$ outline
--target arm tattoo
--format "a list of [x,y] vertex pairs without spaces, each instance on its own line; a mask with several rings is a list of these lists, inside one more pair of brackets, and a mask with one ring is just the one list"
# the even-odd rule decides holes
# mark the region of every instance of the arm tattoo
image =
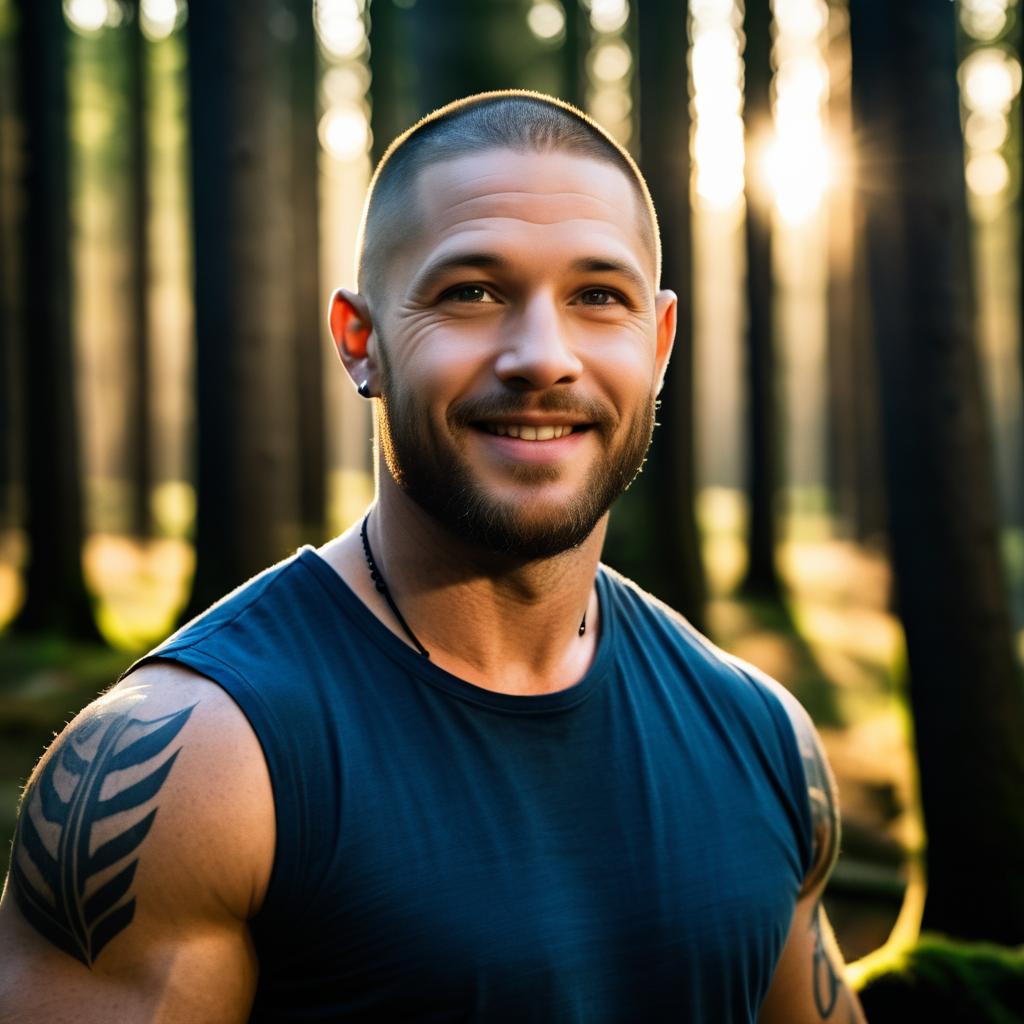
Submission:
[[[129,925],[134,917],[135,897],[128,897],[139,860],[133,855],[150,830],[157,811],[155,806],[142,816],[120,817],[126,812],[136,811],[155,797],[169,775],[181,747],[162,757],[193,711],[195,705],[147,722],[123,712],[98,713],[70,730],[36,775],[22,802],[11,866],[13,889],[22,915],[49,941],[90,968],[106,944]],[[131,769],[127,785],[120,773]]]
[[813,849],[810,869],[801,887],[801,895],[811,892],[826,880],[831,873],[838,855],[840,838],[840,822],[838,797],[835,780],[812,722],[802,707],[788,692],[779,687],[781,700],[786,709],[794,729],[803,766],[811,815]]
[[820,900],[813,911],[811,927],[814,933],[813,965],[812,969],[813,981],[813,994],[816,1009],[821,1019],[827,1019],[835,1009],[840,991],[840,981],[828,952],[823,938],[821,922],[822,907]]
[[816,735],[800,736],[800,746],[807,784],[811,812],[813,836],[813,847],[812,868],[804,882],[803,891],[811,890],[830,875],[838,855],[840,830],[837,795],[835,789],[835,782]]

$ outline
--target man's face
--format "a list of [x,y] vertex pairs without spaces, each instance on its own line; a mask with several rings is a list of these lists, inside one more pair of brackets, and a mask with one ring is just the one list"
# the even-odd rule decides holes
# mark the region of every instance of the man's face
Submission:
[[418,177],[411,237],[393,253],[373,316],[382,403],[379,427],[383,453],[392,478],[406,494],[453,532],[488,549],[527,559],[548,557],[582,543],[639,470],[652,436],[655,398],[674,334],[674,295],[655,295],[653,256],[641,230],[643,210],[626,175],[612,164],[565,153],[540,154],[493,150],[430,166]]

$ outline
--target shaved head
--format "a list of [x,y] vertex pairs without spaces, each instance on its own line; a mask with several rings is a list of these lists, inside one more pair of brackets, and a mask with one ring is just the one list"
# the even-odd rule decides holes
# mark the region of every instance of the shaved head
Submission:
[[650,254],[656,287],[660,276],[661,254],[657,220],[650,194],[638,167],[626,151],[584,113],[562,101],[539,93],[518,90],[477,94],[443,107],[421,120],[392,143],[376,168],[364,207],[357,247],[358,289],[364,296],[375,297],[394,252],[414,234],[421,215],[416,197],[419,176],[426,167],[467,155],[495,149],[540,153],[561,152],[604,162],[619,168],[629,181],[637,201],[640,234]]

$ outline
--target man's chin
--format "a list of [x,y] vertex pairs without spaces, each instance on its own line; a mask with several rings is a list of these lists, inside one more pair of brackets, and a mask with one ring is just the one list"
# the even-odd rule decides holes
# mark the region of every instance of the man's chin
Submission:
[[449,528],[460,538],[495,554],[522,561],[533,561],[551,558],[578,547],[588,540],[604,512],[577,501],[562,503],[536,502],[510,503],[489,501],[478,496],[442,517]]

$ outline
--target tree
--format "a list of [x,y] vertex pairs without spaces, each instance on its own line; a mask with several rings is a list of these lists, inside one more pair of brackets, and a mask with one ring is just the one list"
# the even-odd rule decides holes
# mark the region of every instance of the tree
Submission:
[[872,144],[861,156],[861,201],[865,210],[874,331],[881,385],[882,431],[893,565],[906,640],[923,812],[928,841],[925,862],[928,880],[923,926],[960,937],[1018,944],[1024,939],[1024,689],[1015,657],[1002,564],[989,444],[974,342],[962,152],[956,81],[955,7],[924,0],[887,4],[853,0],[851,19],[857,133]]
[[[838,175],[829,194],[828,366],[828,465],[836,512],[853,537],[861,541],[875,541],[885,533],[885,499],[881,471],[877,371],[874,358],[862,214],[855,206],[852,169],[847,159],[839,159]],[[846,0],[829,0],[829,89],[828,106],[829,132],[834,139],[853,140],[849,11]]]
[[130,521],[132,533],[141,539],[150,535],[152,523],[150,501],[153,483],[151,404],[149,400],[150,386],[150,333],[148,325],[149,247],[148,217],[149,211],[147,124],[147,77],[146,42],[141,25],[141,0],[130,0],[131,16],[127,24],[127,47],[129,163],[127,175],[130,189],[129,210],[131,260],[128,299],[130,307],[132,364],[131,368],[130,399],[127,405],[128,422],[125,436],[128,449],[128,477],[131,483]]
[[664,385],[658,419],[660,424],[644,471],[628,497],[644,502],[648,523],[646,550],[629,570],[640,582],[682,613],[699,629],[704,625],[705,580],[695,510],[694,399],[692,332],[692,283],[690,217],[689,101],[687,76],[688,4],[677,2],[655,3],[650,0],[639,5],[637,26],[640,105],[640,159],[659,217],[663,250],[662,281],[679,295],[679,325],[674,351]]
[[290,352],[293,279],[288,263],[291,257],[290,198],[287,170],[291,146],[271,93],[282,72],[283,54],[271,33],[270,4],[258,16],[249,5],[200,3],[191,5],[188,26],[195,274],[197,425],[197,572],[188,614],[193,614],[293,548],[298,538],[294,353]]
[[326,298],[320,294],[319,259],[319,188],[317,120],[317,49],[311,6],[307,0],[288,0],[296,31],[290,42],[288,56],[291,139],[290,195],[293,254],[290,262],[293,296],[291,303],[294,359],[297,383],[296,395],[299,518],[304,538],[323,541],[326,531],[326,448],[323,382],[323,348],[325,344]]
[[410,12],[397,6],[393,0],[372,0],[369,10],[370,29],[369,33],[371,82],[370,95],[371,102],[372,158],[376,165],[390,143],[413,123],[418,115],[415,97],[414,62],[403,57],[411,51],[412,20]]
[[747,301],[746,360],[748,401],[747,434],[747,485],[749,504],[747,535],[748,563],[741,590],[748,596],[771,600],[781,604],[782,592],[775,561],[776,541],[775,502],[779,479],[779,416],[775,398],[776,364],[773,334],[773,288],[771,222],[771,199],[759,182],[755,166],[758,143],[766,136],[772,121],[771,98],[772,68],[771,10],[768,0],[747,0],[744,9],[744,117],[746,146],[745,197],[746,203],[745,236],[747,263]]
[[16,102],[15,55],[16,36],[9,23],[13,18],[9,11],[7,24],[0,16],[0,319],[6,343],[0,346],[0,530],[17,525],[14,496],[20,474],[17,462],[21,433],[17,385],[21,321],[19,306],[21,283],[14,197],[17,189],[15,161],[11,140],[20,138],[20,124]]
[[69,241],[68,131],[66,73],[66,29],[60,0],[20,0],[19,94],[24,124],[21,239],[22,245],[23,376],[25,524],[30,554],[25,584],[26,598],[15,625],[22,631],[57,630],[80,639],[97,637],[81,565],[83,534],[82,482],[74,385],[74,356],[70,314],[72,299]]
[[518,0],[494,0],[483,5],[476,0],[434,0],[429,4],[418,4],[410,10],[415,26],[415,57],[418,74],[416,93],[420,115],[470,93],[507,88],[528,88],[557,94],[565,82],[562,63],[554,46],[539,40],[529,29],[526,14],[528,8]]
[[560,97],[582,109],[586,103],[586,89],[587,83],[586,60],[591,36],[588,12],[582,8],[581,0],[564,0],[563,4],[565,17],[564,39],[561,48],[563,75]]

